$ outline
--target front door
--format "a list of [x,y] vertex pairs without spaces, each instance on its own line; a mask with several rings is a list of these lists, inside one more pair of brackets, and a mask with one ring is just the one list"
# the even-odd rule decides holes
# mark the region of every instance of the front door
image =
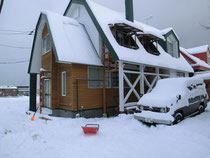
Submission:
[[44,82],[44,107],[46,107],[50,108],[51,101],[51,97],[50,93],[51,93],[50,83],[50,79],[45,79]]

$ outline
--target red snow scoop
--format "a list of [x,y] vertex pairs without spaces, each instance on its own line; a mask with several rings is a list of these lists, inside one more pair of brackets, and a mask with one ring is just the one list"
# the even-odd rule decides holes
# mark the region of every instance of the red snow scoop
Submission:
[[98,132],[99,128],[99,124],[87,124],[83,127],[82,127],[84,134],[96,134]]

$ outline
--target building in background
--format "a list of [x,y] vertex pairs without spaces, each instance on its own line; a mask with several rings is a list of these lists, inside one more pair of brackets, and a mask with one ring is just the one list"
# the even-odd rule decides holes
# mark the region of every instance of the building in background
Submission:
[[29,86],[17,86],[18,91],[18,95],[21,96],[29,96]]
[[0,97],[13,96],[17,96],[18,95],[18,91],[17,87],[4,86],[0,86]]
[[188,49],[187,50],[190,54],[200,59],[208,64],[210,64],[210,49],[208,45],[205,45],[201,46]]
[[208,64],[204,61],[197,57],[196,57],[189,52],[188,49],[182,48],[181,46],[180,51],[181,53],[188,62],[192,67],[197,74],[197,72],[201,73],[205,73],[206,71],[210,71],[210,65]]

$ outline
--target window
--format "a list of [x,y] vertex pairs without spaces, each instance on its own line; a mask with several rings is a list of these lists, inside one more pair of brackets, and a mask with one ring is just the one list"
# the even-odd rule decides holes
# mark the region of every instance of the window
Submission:
[[113,26],[114,25],[110,25],[110,28],[113,35],[119,45],[124,47],[133,49],[137,49],[139,48],[136,42],[137,37],[136,36],[136,32],[141,31],[136,29],[128,25],[124,24],[116,24]]
[[[103,69],[100,67],[88,67],[88,79],[89,79],[88,83],[88,87],[91,88],[103,88]],[[110,88],[111,86],[111,79],[110,75],[111,77],[110,73],[106,73],[106,88]]]
[[185,73],[181,72],[177,72],[177,77],[185,77]]
[[43,43],[42,54],[44,54],[50,51],[51,49],[51,42],[50,35],[48,34],[44,37],[43,38]]
[[62,72],[61,76],[61,80],[62,84],[61,82],[62,89],[61,87],[62,95],[62,96],[66,96],[66,72],[64,72],[66,71]]
[[172,34],[168,36],[167,39],[167,52],[172,56],[176,58],[178,58],[178,56],[179,52],[177,39],[173,36],[175,35],[172,35]]
[[157,48],[157,44],[156,41],[153,40],[147,37],[145,37],[142,35],[140,36],[138,36],[138,38],[141,43],[146,51],[151,54],[159,56],[157,55],[160,55],[160,53]]
[[[113,72],[112,75],[112,87],[115,88],[119,88],[119,73],[117,72]],[[125,80],[124,81],[124,88],[129,88],[129,86]],[[131,74],[126,74],[127,77],[130,81],[131,79]]]

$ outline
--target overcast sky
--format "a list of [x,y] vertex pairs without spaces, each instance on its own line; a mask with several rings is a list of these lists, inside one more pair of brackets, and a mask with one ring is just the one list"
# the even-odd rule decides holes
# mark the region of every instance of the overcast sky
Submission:
[[[0,85],[27,85],[29,82],[29,78],[27,72],[28,62],[16,64],[2,64],[3,62],[20,61],[29,60],[30,56],[31,50],[27,48],[21,49],[5,47],[1,45],[1,44],[19,47],[32,47],[33,36],[27,35],[25,32],[21,34],[11,35],[11,32],[2,31],[2,29],[24,31],[30,31],[35,29],[36,23],[41,10],[49,10],[61,14],[64,12],[70,0],[5,0],[2,12],[0,16]],[[143,22],[156,27],[159,29],[163,29],[169,27],[173,27],[178,35],[179,36],[181,47],[189,48],[201,45],[210,44],[210,30],[206,30],[203,26],[210,26],[210,0],[134,0],[134,14],[135,20]],[[114,10],[121,12],[124,12],[125,8],[124,4],[124,0],[92,0]],[[151,19],[144,20],[149,17]]]

